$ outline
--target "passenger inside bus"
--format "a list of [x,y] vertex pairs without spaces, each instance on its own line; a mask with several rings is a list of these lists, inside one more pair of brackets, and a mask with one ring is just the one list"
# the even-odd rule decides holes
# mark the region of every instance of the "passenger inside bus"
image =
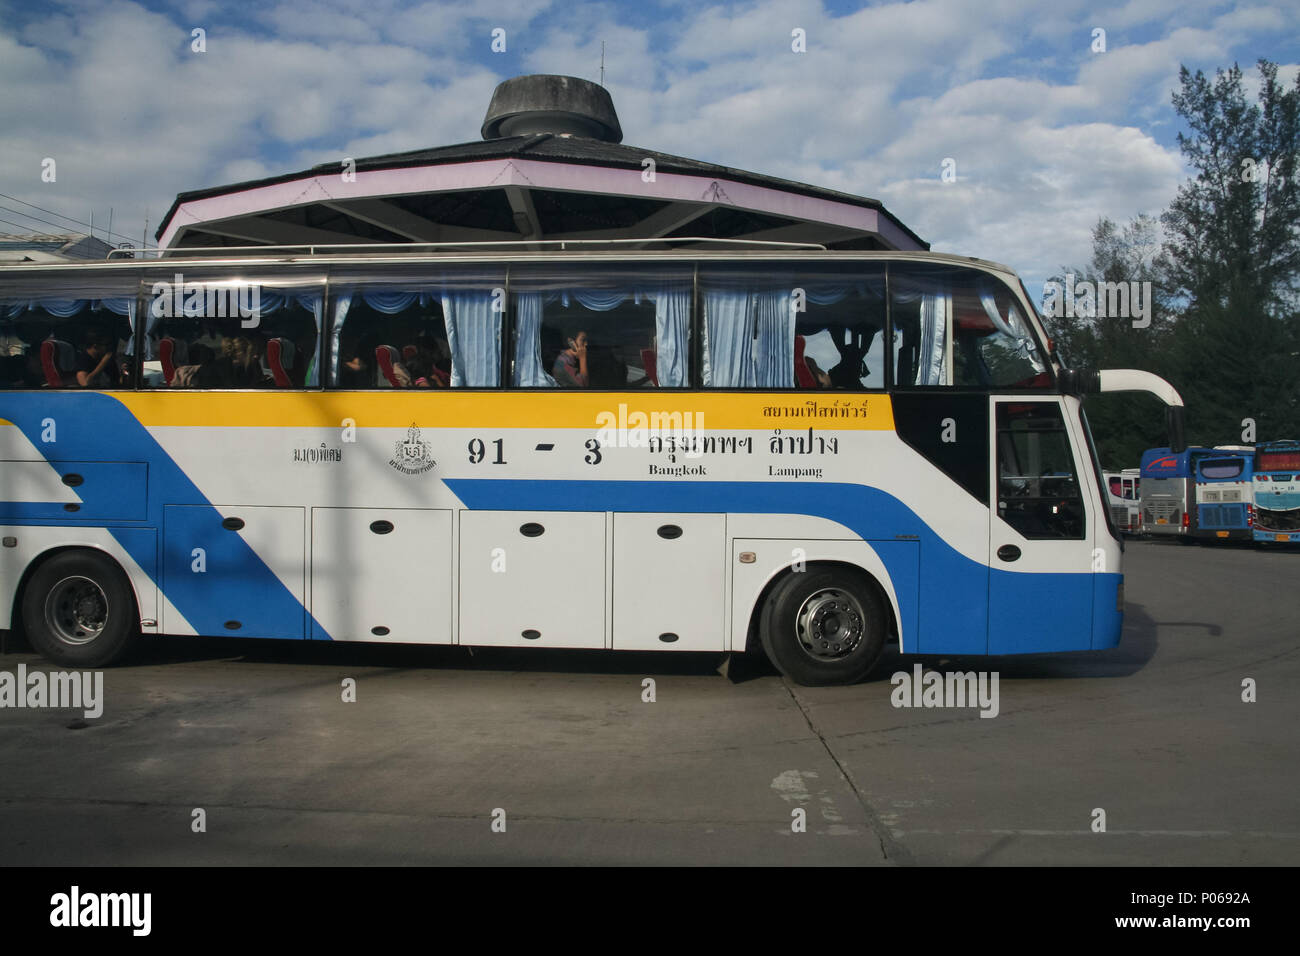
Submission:
[[215,364],[217,379],[221,387],[230,388],[254,388],[271,384],[262,366],[262,355],[263,349],[260,336],[254,337],[242,335],[226,338],[222,345],[222,354]]
[[212,314],[207,300],[195,296],[194,310],[175,315],[172,301],[162,300],[159,316],[151,305],[143,351],[142,384],[147,387],[226,389],[270,388],[296,388],[316,383],[313,374],[318,340],[313,300],[308,294],[286,293],[264,286],[257,316]]
[[404,346],[402,350],[403,361],[412,378],[414,387],[448,387],[450,383],[450,359],[449,350],[445,339],[422,331],[417,335],[414,343]]
[[76,384],[84,388],[116,388],[120,383],[120,372],[118,363],[114,359],[115,353],[109,343],[108,336],[97,330],[92,329],[84,335],[85,345],[76,358],[75,372]]
[[567,347],[557,356],[552,371],[552,376],[561,387],[587,387],[590,383],[590,375],[588,359],[588,349],[589,339],[586,331],[580,330],[567,339]]
[[210,388],[220,384],[215,371],[216,351],[201,342],[196,342],[188,349],[188,364],[175,367],[170,386],[180,388]]
[[810,356],[805,355],[803,359],[812,375],[813,387],[828,389],[832,387],[832,379],[830,374],[820,368],[815,359]]

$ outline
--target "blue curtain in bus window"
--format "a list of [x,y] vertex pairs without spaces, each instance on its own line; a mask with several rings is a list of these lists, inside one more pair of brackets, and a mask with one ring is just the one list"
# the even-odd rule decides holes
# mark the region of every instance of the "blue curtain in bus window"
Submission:
[[540,335],[543,311],[543,297],[541,293],[522,293],[515,296],[516,314],[516,351],[511,384],[524,387],[555,387],[557,383],[544,369],[540,353]]
[[703,294],[705,317],[705,344],[704,385],[714,387],[751,387],[755,384],[752,351],[754,336],[754,296],[747,290],[705,289]]
[[576,299],[582,307],[595,311],[608,311],[617,307],[630,296],[627,292],[619,290],[587,289],[578,289],[562,292],[560,297],[565,307],[569,307],[572,299]]
[[793,300],[790,292],[783,290],[760,293],[755,296],[755,332],[754,349],[755,387],[790,388],[794,387],[794,339],[796,314],[792,305]]
[[367,291],[363,295],[364,301],[368,307],[385,314],[397,314],[418,303],[422,304],[425,299],[426,293],[406,291],[383,292]]
[[50,314],[60,318],[67,318],[77,314],[89,304],[89,300],[79,299],[43,299],[33,304]]
[[494,297],[490,289],[459,292],[444,292],[441,299],[452,362],[451,387],[490,387],[499,384],[501,345],[500,347],[501,313],[494,308]]
[[688,350],[692,292],[689,287],[661,289],[649,293],[656,306],[656,375],[659,387],[685,387],[688,383]]
[[713,387],[791,388],[794,383],[794,346],[795,314],[790,290],[783,289],[754,292],[747,290],[706,289],[704,293],[706,336],[705,385]]

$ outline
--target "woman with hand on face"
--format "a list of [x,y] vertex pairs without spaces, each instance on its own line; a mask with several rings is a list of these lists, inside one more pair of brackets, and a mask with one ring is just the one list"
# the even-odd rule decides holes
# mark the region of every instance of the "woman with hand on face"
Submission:
[[554,365],[552,375],[561,387],[587,387],[589,383],[588,360],[588,337],[586,331],[580,331],[573,337],[568,339],[568,347],[558,356]]

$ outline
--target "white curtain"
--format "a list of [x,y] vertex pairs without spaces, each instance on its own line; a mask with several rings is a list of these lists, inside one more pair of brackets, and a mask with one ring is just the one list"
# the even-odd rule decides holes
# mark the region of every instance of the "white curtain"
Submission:
[[543,311],[543,297],[541,293],[521,293],[515,295],[516,344],[514,366],[512,372],[512,385],[526,387],[555,387],[558,383],[544,368],[540,352],[540,333]]
[[441,299],[452,362],[451,387],[491,387],[499,384],[501,348],[501,313],[494,308],[496,300],[490,290],[471,290],[462,292],[443,292]]

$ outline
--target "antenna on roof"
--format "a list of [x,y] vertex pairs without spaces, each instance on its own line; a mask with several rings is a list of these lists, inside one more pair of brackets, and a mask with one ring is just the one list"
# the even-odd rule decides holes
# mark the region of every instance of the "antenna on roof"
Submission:
[[603,88],[604,85],[605,63],[605,42],[602,39],[601,46],[600,84]]

